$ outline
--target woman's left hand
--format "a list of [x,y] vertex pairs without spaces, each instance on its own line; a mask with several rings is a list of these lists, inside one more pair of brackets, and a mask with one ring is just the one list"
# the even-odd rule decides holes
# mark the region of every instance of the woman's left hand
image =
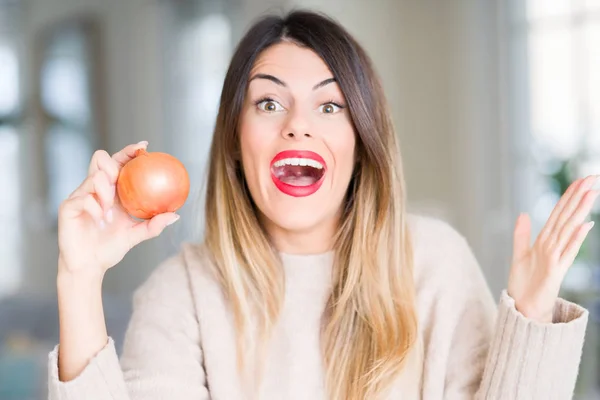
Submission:
[[589,176],[584,179],[579,179],[572,183],[557,204],[533,245],[530,244],[531,224],[527,214],[521,214],[517,220],[514,235],[513,259],[508,284],[507,292],[515,301],[515,307],[526,317],[541,322],[552,322],[554,306],[559,294],[561,284],[568,269],[572,264],[584,240],[593,226],[593,222],[584,222],[600,192],[592,189],[599,176]]

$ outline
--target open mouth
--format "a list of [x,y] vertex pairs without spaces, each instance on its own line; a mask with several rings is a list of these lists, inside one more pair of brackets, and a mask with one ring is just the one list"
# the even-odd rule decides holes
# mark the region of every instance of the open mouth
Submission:
[[284,183],[295,186],[309,186],[314,184],[322,178],[324,174],[324,166],[316,160],[303,158],[287,158],[276,162],[272,167],[272,172],[275,177]]
[[325,162],[322,157],[315,153],[310,151],[285,151],[278,154],[273,160],[271,164],[271,174],[274,182],[278,189],[287,194],[296,197],[301,197],[310,195],[317,191],[323,182],[326,171],[326,167]]

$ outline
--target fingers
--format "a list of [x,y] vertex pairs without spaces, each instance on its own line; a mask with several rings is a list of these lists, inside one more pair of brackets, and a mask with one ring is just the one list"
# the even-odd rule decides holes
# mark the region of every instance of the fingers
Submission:
[[564,224],[562,229],[558,234],[556,238],[556,248],[562,252],[573,235],[573,233],[585,220],[592,208],[600,192],[595,190],[586,192],[575,210],[569,218]]
[[547,240],[550,240],[552,245],[554,245],[558,242],[558,238],[561,231],[566,223],[570,219],[580,203],[585,193],[590,190],[597,180],[597,176],[587,176],[576,188],[572,195],[566,200],[562,209],[558,215],[557,214],[556,222],[552,228],[548,232]]
[[61,205],[60,215],[66,218],[77,218],[83,213],[87,213],[95,222],[102,226],[102,222],[104,213],[100,205],[92,194],[87,194],[87,195],[75,197],[64,201]]
[[89,166],[88,175],[92,175],[100,170],[104,171],[109,177],[111,182],[114,183],[117,181],[120,169],[124,165],[133,158],[135,157],[135,152],[140,149],[147,149],[148,141],[143,141],[136,144],[129,145],[120,151],[116,153],[111,157],[106,151],[102,150],[95,151]]
[[125,148],[118,152],[113,155],[112,158],[118,164],[119,168],[123,167],[127,162],[134,158],[137,150],[142,149],[146,149],[148,145],[148,141],[142,141],[138,143],[126,146]]
[[172,213],[164,213],[156,216],[149,220],[138,223],[132,227],[128,234],[128,243],[130,248],[132,248],[143,241],[148,240],[157,236],[168,226],[174,223],[179,219],[179,215]]
[[90,194],[96,196],[104,212],[108,212],[113,205],[115,200],[115,185],[108,176],[106,172],[102,170],[98,170],[91,176],[86,179],[78,189],[76,189],[70,197],[72,198]]
[[120,169],[123,165],[134,157],[137,150],[146,148],[148,144],[145,140],[136,144],[129,145],[119,152],[115,153],[112,157],[104,150],[99,150],[94,153],[88,171],[88,178],[71,194],[70,198],[91,194],[95,195],[98,199],[105,213],[109,211],[115,202],[115,186],[118,179]]
[[565,205],[569,202],[573,195],[580,187],[583,183],[584,179],[579,178],[572,183],[561,197],[559,201],[553,210],[547,222],[541,231],[538,237],[538,241],[545,242],[554,230],[560,215],[564,211]]
[[116,183],[119,173],[119,167],[118,163],[114,161],[106,151],[102,150],[97,150],[94,154],[91,160],[90,165],[88,171],[88,176],[94,175],[97,171],[104,171],[107,175],[111,183]]
[[572,265],[585,239],[590,231],[594,225],[594,221],[591,221],[577,227],[578,228],[571,238],[565,249],[561,255],[560,262],[561,265],[568,267]]
[[531,225],[529,216],[526,214],[521,214],[517,220],[514,232],[513,253],[513,263],[515,263],[524,257],[528,254],[530,249],[531,231]]

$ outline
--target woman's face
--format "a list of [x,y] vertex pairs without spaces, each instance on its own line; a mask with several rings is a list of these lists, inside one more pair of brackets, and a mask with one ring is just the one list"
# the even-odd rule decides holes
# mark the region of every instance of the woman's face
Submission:
[[[354,165],[355,136],[345,99],[330,70],[321,58],[311,50],[285,42],[273,46],[264,51],[257,60],[250,74],[248,89],[239,127],[243,169],[251,195],[262,215],[263,222],[281,251],[310,251],[309,246],[315,250],[324,245],[328,246],[337,226],[343,200],[350,181]],[[299,234],[303,235],[301,249],[294,249]]]

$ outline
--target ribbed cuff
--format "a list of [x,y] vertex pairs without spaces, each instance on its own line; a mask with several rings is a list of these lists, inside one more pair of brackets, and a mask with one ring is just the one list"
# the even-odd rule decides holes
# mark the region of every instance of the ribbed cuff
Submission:
[[492,340],[480,390],[481,398],[489,399],[568,400],[572,399],[574,387],[576,382],[589,312],[577,305],[559,298],[555,306],[553,323],[540,323],[524,317],[516,308],[514,300],[504,290],[499,305],[495,334]]
[[48,356],[48,378],[49,400],[125,400],[127,396],[122,374],[116,350],[112,338],[109,338],[107,345],[92,359],[79,376],[72,380],[65,382],[59,381],[58,366],[58,344]]

